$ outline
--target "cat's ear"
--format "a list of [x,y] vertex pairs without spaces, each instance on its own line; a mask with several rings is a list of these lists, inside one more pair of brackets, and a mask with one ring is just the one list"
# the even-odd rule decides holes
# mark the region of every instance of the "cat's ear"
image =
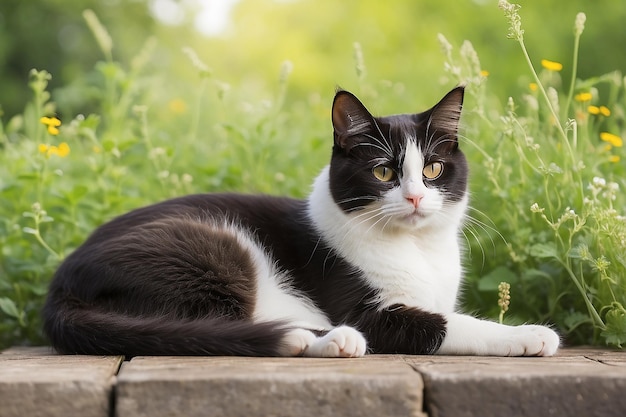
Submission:
[[428,124],[429,133],[441,138],[449,145],[447,150],[452,151],[458,147],[458,140],[457,136],[459,128],[459,124],[463,102],[464,94],[464,86],[459,86],[447,93],[442,100],[431,109]]
[[349,150],[359,142],[359,136],[372,131],[375,127],[376,123],[373,117],[361,102],[351,93],[340,89],[336,94],[333,102],[332,113],[332,120],[334,131],[335,144],[344,149]]

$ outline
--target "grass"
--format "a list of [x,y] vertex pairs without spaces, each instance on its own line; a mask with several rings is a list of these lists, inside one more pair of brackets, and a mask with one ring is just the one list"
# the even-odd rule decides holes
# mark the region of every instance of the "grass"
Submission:
[[[312,179],[327,162],[332,144],[327,105],[314,96],[285,102],[292,65],[283,63],[275,86],[258,94],[224,83],[190,48],[180,53],[195,70],[196,78],[177,83],[180,93],[162,87],[172,81],[148,68],[154,45],[150,39],[129,64],[114,61],[110,37],[95,15],[88,12],[84,16],[104,56],[85,83],[96,104],[92,114],[60,115],[47,88],[51,75],[42,70],[30,73],[31,100],[22,113],[0,125],[0,349],[14,344],[43,344],[39,314],[53,270],[97,225],[135,207],[191,192],[236,191],[306,196]],[[471,43],[466,41],[457,49],[440,34],[447,83],[467,83],[467,96],[462,143],[472,167],[472,208],[465,233],[469,250],[464,308],[509,323],[542,321],[555,325],[568,343],[622,346],[626,341],[626,259],[625,182],[622,141],[626,108],[623,76],[616,72],[585,80],[576,79],[577,47],[571,62],[557,72],[553,65],[537,66],[529,58],[516,8],[501,1],[511,25],[511,35],[528,61],[528,71],[520,71],[520,79],[533,79],[526,93],[502,105],[489,88],[489,80]],[[388,96],[410,108],[411,98],[392,82],[371,82],[367,77],[367,55],[355,44],[355,73],[365,103]],[[498,299],[499,283],[507,282],[506,310]],[[583,33],[584,20],[578,15],[574,40],[576,46]],[[562,71],[571,71],[573,83],[563,87]]]

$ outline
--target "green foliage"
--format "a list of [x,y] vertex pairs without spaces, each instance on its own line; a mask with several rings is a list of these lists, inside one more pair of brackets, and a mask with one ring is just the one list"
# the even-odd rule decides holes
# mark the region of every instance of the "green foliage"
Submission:
[[[415,48],[410,38],[414,16],[434,16],[427,3],[402,2],[397,10],[378,3],[373,9],[353,7],[351,2],[323,2],[310,13],[326,15],[326,24],[310,28],[300,12],[308,2],[296,2],[266,10],[278,24],[297,21],[290,41],[275,38],[288,31],[259,26],[254,2],[243,1],[235,23],[250,29],[232,42],[167,37],[174,29],[161,27],[157,37],[138,37],[119,54],[122,17],[109,33],[110,21],[99,7],[83,13],[82,31],[92,31],[88,57],[101,56],[94,68],[53,86],[59,71],[30,71],[28,104],[0,123],[0,348],[19,343],[43,343],[39,314],[53,270],[96,226],[130,209],[171,197],[195,192],[234,191],[306,196],[311,180],[327,161],[332,141],[328,118],[333,83],[355,90],[376,113],[422,110],[455,83],[467,83],[462,145],[472,167],[472,208],[465,233],[469,252],[465,308],[511,323],[540,321],[554,324],[569,343],[623,346],[626,341],[626,237],[623,139],[626,108],[624,79],[618,71],[595,77],[585,59],[586,69],[576,67],[579,46],[586,42],[581,29],[574,32],[573,60],[560,72],[533,65],[534,53],[544,54],[542,39],[564,39],[537,24],[523,33],[511,33],[522,49],[516,58],[514,43],[506,40],[504,23],[501,36],[493,36],[497,23],[486,19],[472,39],[487,40],[497,53],[460,39],[445,39],[456,27],[444,20],[465,21],[455,16],[500,14],[495,5],[479,6],[479,2],[457,2],[441,20],[422,19],[438,55],[432,55],[433,47]],[[390,30],[388,42],[383,42],[376,14],[393,14],[397,31]],[[325,46],[310,57],[302,45],[314,40]],[[244,68],[256,68],[259,79],[242,81]],[[520,91],[504,105],[500,104],[502,91]],[[341,43],[328,27],[346,27]],[[598,32],[601,20],[590,20],[588,30]],[[417,65],[407,56],[424,56],[424,64]],[[167,58],[178,62],[175,70],[165,67]],[[246,50],[245,54],[228,54],[226,49]],[[519,61],[531,64],[528,71],[520,70]],[[502,286],[498,305],[498,285],[505,280],[511,287]],[[347,14],[360,25],[344,24]],[[554,25],[562,27],[567,16],[554,20]],[[332,14],[328,6],[347,9]],[[566,60],[551,53],[548,58]],[[335,58],[340,64],[326,65]]]
[[[624,92],[625,80],[619,72],[586,80],[576,80],[577,47],[570,68],[574,81],[564,90],[558,63],[542,61],[543,68],[539,73],[528,56],[517,6],[500,1],[511,24],[509,37],[518,42],[534,81],[519,102],[511,98],[504,113],[494,123],[485,120],[476,125],[481,134],[495,139],[481,145],[484,157],[476,172],[473,204],[488,216],[504,239],[493,246],[494,254],[487,266],[500,274],[511,276],[512,310],[526,321],[546,321],[555,323],[568,342],[576,344],[605,343],[620,346],[625,341],[626,269],[624,250],[626,239],[626,219],[623,212],[626,202],[623,191],[625,187],[622,138],[626,105]],[[583,14],[579,14],[575,21],[574,42],[577,46],[586,22]],[[483,283],[494,281],[492,272],[477,279],[478,289],[485,290]],[[483,294],[475,294],[476,307],[486,312]],[[606,85],[607,94],[600,94],[600,84]]]
[[[51,76],[47,71],[31,71],[29,84],[32,98],[23,111],[0,126],[0,327],[0,349],[15,343],[43,343],[39,316],[49,282],[56,267],[98,225],[125,211],[170,197],[196,192],[233,190],[285,194],[300,196],[307,194],[309,181],[323,164],[330,144],[319,128],[311,128],[308,113],[320,112],[319,103],[302,103],[288,111],[282,108],[291,65],[287,62],[283,65],[273,99],[247,101],[245,91],[231,92],[229,86],[214,78],[192,50],[187,51],[189,66],[195,69],[197,77],[189,82],[201,86],[188,98],[175,98],[164,102],[152,95],[164,81],[146,72],[146,65],[154,49],[154,43],[149,40],[129,66],[112,60],[106,30],[94,15],[87,11],[86,16],[106,59],[96,63],[93,94],[97,99],[97,113],[60,120],[55,117],[56,107],[47,89]],[[209,123],[206,118],[207,108],[219,114]]]

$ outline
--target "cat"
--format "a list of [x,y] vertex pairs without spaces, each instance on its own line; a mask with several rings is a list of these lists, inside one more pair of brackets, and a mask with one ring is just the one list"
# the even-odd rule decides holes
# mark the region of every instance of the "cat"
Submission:
[[468,203],[468,163],[459,146],[458,130],[465,88],[457,86],[429,111],[375,118],[353,93],[338,90],[331,110],[334,133],[331,160],[315,180],[309,199],[233,194],[210,194],[185,196],[134,210],[101,226],[60,265],[53,278],[43,312],[45,332],[58,352],[69,354],[122,355],[206,355],[360,357],[367,353],[541,356],[555,355],[560,343],[558,335],[548,327],[536,325],[508,326],[455,312],[462,275],[460,235]]

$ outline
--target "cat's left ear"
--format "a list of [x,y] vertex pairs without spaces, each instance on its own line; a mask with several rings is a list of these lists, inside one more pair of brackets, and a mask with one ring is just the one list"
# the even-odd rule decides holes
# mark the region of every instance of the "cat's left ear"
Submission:
[[332,120],[334,131],[335,144],[348,151],[359,142],[359,136],[372,131],[375,127],[376,123],[373,117],[357,97],[347,91],[341,90],[336,93],[333,103],[332,112]]
[[446,140],[445,141],[449,144],[448,151],[452,151],[458,147],[458,137],[459,123],[462,109],[464,94],[464,86],[459,86],[452,90],[437,104],[430,110],[430,114],[428,122],[429,133]]

